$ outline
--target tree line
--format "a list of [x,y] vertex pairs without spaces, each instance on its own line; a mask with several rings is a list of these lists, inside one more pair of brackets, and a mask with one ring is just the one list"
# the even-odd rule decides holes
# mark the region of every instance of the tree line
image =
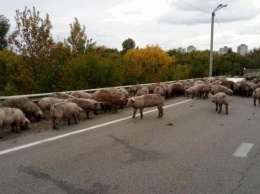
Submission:
[[[98,45],[95,41],[87,37],[85,26],[80,24],[76,17],[70,26],[70,35],[62,41],[55,42],[51,34],[52,27],[50,18],[47,13],[44,19],[40,17],[40,12],[36,11],[35,7],[31,10],[26,7],[23,11],[16,10],[15,20],[17,25],[13,32],[9,32],[10,25],[8,19],[4,16],[0,14],[0,95],[14,95],[64,91],[79,90],[95,88],[125,85],[160,82],[201,77],[207,77],[209,73],[209,50],[201,51],[194,51],[190,53],[181,53],[173,49],[165,51],[158,45],[152,46],[148,45],[144,48],[139,48],[131,38],[126,39],[122,44],[122,52],[116,49]],[[260,68],[260,48],[255,48],[245,56],[240,55],[229,50],[226,54],[221,55],[214,53],[213,75],[242,75],[243,68]]]

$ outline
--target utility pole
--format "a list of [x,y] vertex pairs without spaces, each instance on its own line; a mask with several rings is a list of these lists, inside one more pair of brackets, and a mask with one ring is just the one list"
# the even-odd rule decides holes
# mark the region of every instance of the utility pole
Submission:
[[210,60],[209,73],[209,77],[212,77],[212,73],[213,59],[213,42],[214,26],[214,20],[215,12],[220,9],[227,6],[227,4],[225,5],[220,4],[212,13],[211,26],[211,33],[210,48]]

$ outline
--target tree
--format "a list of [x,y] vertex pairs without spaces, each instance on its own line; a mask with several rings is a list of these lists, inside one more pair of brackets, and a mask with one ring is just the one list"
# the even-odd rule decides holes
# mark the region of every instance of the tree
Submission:
[[155,82],[166,81],[167,79],[167,73],[172,62],[172,57],[170,57],[168,53],[164,51],[157,45],[158,46],[147,46],[146,48],[138,50],[134,49],[128,50],[126,54],[124,56],[124,64],[123,68],[121,67],[126,73],[130,79],[134,78],[137,83],[144,83]]
[[72,57],[71,50],[71,48],[67,45],[61,42],[57,42],[59,43],[56,43],[52,53],[52,57],[53,59],[46,68],[42,71],[42,75],[37,82],[37,85],[36,92],[44,92],[44,93],[56,91],[62,91],[67,90],[65,82],[66,77],[64,77],[63,71],[64,67]]
[[17,70],[18,65],[20,56],[17,56],[12,50],[2,49],[4,50],[0,51],[0,96],[3,95],[11,95],[18,94],[19,88],[20,87],[19,82],[17,79],[18,75],[19,77],[19,73]]
[[74,54],[84,53],[86,49],[86,47],[92,45],[92,39],[91,39],[87,41],[87,36],[85,33],[85,26],[81,27],[81,26],[77,18],[75,18],[75,22],[72,23],[74,24],[70,24],[70,30],[71,28],[70,35],[67,39],[67,40],[71,47],[73,55]]
[[127,39],[122,43],[123,51],[124,52],[128,51],[130,49],[134,49],[135,48],[135,44],[134,40],[133,40],[130,38]]
[[16,51],[22,56],[22,60],[20,61],[19,68],[21,74],[20,79],[24,84],[24,88],[28,90],[23,92],[34,92],[37,84],[37,82],[42,75],[42,73],[50,63],[53,59],[52,58],[52,54],[54,43],[50,33],[50,31],[52,28],[51,22],[47,13],[45,19],[40,18],[40,14],[39,11],[36,11],[34,6],[32,11],[26,7],[23,12],[16,11],[16,15],[15,17],[16,23],[16,27],[15,31],[11,34],[10,38],[10,42],[15,45]]
[[96,47],[90,52],[79,54],[71,59],[67,61],[67,62],[63,69],[62,73],[63,77],[65,77],[63,86],[66,86],[65,90],[79,90],[93,88],[106,87],[120,85],[122,84],[121,79],[120,68],[118,67],[119,62],[118,62],[121,57],[121,53],[120,53],[115,49],[107,49],[106,47],[100,46],[101,47]]
[[260,69],[260,48],[256,49],[258,48],[255,48],[249,52],[246,56],[247,57],[250,59],[251,59],[252,63],[251,61],[250,66],[249,68],[258,69]]
[[9,21],[5,16],[1,15],[0,16],[0,50],[2,50],[9,45],[6,43],[8,42],[6,38],[7,33],[9,30],[10,26]]

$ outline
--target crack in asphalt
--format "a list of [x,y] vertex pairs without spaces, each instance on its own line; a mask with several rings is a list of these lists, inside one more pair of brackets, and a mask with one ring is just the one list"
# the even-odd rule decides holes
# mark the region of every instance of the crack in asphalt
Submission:
[[244,172],[241,173],[241,177],[238,182],[238,186],[230,192],[232,193],[230,194],[233,194],[239,190],[242,185],[242,181],[243,181],[245,177],[247,172],[256,164],[258,163],[258,160],[256,159],[259,154],[260,156],[260,150],[258,150],[258,152],[254,155],[253,159],[254,158],[253,162],[249,165],[250,166],[246,168]]
[[63,180],[59,180],[46,173],[42,172],[41,172],[30,166],[21,166],[20,169],[20,171],[25,173],[35,178],[45,180],[43,181],[48,181],[52,183],[62,190],[70,194],[103,194],[108,193],[109,187],[109,185],[106,185],[99,182],[95,182],[93,183],[91,188],[89,189],[76,188],[75,185],[74,185]]
[[154,150],[145,150],[138,148],[135,147],[130,144],[124,140],[117,137],[113,135],[109,135],[115,142],[119,143],[124,146],[127,150],[128,153],[132,154],[133,158],[125,161],[120,161],[123,163],[127,164],[131,164],[137,162],[144,161],[148,161],[162,159],[164,155],[159,152]]

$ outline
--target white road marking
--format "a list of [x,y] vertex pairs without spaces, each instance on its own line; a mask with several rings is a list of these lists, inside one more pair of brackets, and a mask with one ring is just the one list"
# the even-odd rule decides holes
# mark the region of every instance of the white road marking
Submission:
[[246,157],[250,150],[253,146],[253,144],[247,143],[242,143],[237,149],[234,153],[233,156],[237,157],[241,157],[242,158]]
[[[38,141],[27,144],[20,146],[19,146],[12,148],[0,151],[0,155],[6,154],[12,152],[23,149],[41,144],[59,139],[69,136],[87,131],[101,127],[126,120],[132,118],[132,116],[128,116],[130,117],[124,117],[126,118],[119,119],[101,124],[100,125],[96,125],[91,127],[79,130],[71,132],[61,135],[53,137]],[[163,107],[166,108],[167,108],[184,103],[193,100],[191,99],[183,101],[177,103],[165,106]],[[152,109],[154,110],[147,111],[142,114],[145,114],[149,113],[159,110],[157,109]],[[140,115],[141,114],[137,114],[136,116]]]

